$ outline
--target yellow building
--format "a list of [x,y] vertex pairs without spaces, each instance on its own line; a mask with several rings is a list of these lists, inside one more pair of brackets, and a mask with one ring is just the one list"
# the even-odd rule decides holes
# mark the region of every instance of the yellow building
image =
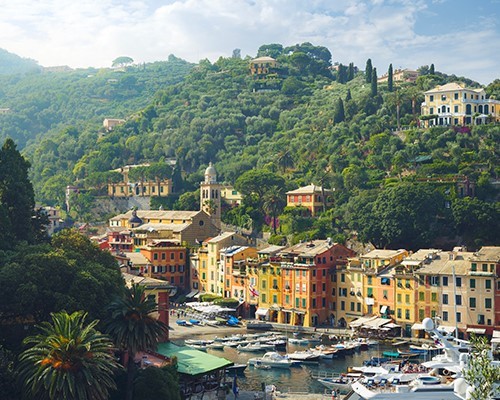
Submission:
[[421,321],[419,314],[417,305],[418,299],[418,283],[416,275],[421,267],[429,262],[441,250],[431,249],[421,249],[416,252],[409,255],[400,263],[394,267],[392,271],[395,284],[395,303],[393,308],[395,312],[393,316],[397,324],[401,325],[403,331],[406,336],[411,336],[411,330],[413,325]]
[[427,317],[439,317],[442,329],[450,333],[457,327],[462,337],[466,329],[468,316],[471,312],[468,308],[468,301],[469,291],[467,287],[467,272],[470,265],[469,259],[474,254],[459,248],[452,251],[440,251],[432,255],[421,267],[416,273],[418,285],[418,299],[416,305],[418,312],[418,322]]
[[221,189],[221,197],[225,202],[231,206],[236,206],[241,205],[241,204],[243,197],[239,192],[235,190],[233,186],[228,185],[224,185]]
[[[399,82],[408,82],[415,83],[419,75],[418,71],[407,69],[395,69],[393,72],[393,81],[394,83]],[[388,73],[387,72],[376,80],[380,83],[387,82],[388,80]]]
[[[202,284],[204,292],[224,296],[224,265],[221,265],[220,260],[220,253],[222,249],[237,245],[246,245],[248,242],[246,238],[234,232],[224,232],[216,236],[206,240],[203,244],[203,246],[206,250],[206,277]],[[202,264],[204,260],[200,257]]]
[[395,293],[394,288],[395,283],[388,273],[390,268],[400,263],[408,254],[407,250],[402,249],[396,250],[375,249],[363,255],[359,256],[359,261],[363,274],[363,280],[364,314],[372,315],[377,314],[387,317],[393,314],[394,296]]
[[273,58],[268,56],[260,57],[250,60],[250,73],[254,76],[259,77],[267,75],[271,73],[275,73],[278,66],[277,61]]
[[172,183],[171,179],[163,179],[165,180],[139,182],[131,183],[127,182],[111,183],[108,184],[108,195],[111,197],[126,197],[143,196],[164,197],[169,196],[172,192]]
[[193,246],[209,237],[213,237],[217,234],[218,230],[213,224],[209,216],[203,211],[176,211],[154,210],[129,210],[128,212],[115,216],[109,220],[109,226],[111,229],[120,228],[127,228],[132,230],[134,234],[134,246],[139,247],[146,245],[149,240],[156,239],[175,239],[187,244]]
[[335,305],[337,317],[337,321],[336,325],[340,327],[345,327],[354,320],[363,316],[364,312],[363,307],[364,300],[363,295],[364,290],[363,285],[363,270],[358,258],[352,258],[347,265],[341,266],[336,270],[336,284],[337,282]]
[[449,83],[425,92],[425,100],[421,106],[421,115],[426,118],[421,118],[422,124],[427,127],[436,125],[440,126],[463,125],[476,125],[500,121],[500,101],[486,98],[486,94],[484,89],[465,88],[465,85],[457,83]]
[[310,185],[293,190],[286,193],[287,197],[287,207],[296,207],[301,206],[307,208],[310,212],[312,216],[314,216],[323,211],[323,208],[328,209],[333,205],[333,196],[334,190],[322,188],[323,187],[312,184]]

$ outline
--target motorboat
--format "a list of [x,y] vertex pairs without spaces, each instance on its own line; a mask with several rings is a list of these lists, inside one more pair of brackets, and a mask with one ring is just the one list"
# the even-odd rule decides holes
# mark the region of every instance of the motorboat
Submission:
[[[359,399],[421,399],[419,398],[444,400],[451,399],[457,399],[454,389],[454,380],[461,375],[463,363],[459,362],[466,355],[461,355],[457,347],[451,344],[436,328],[432,319],[426,318],[422,322],[426,331],[435,341],[440,343],[446,354],[434,356],[431,361],[414,366],[410,362],[396,367],[388,373],[384,372],[377,373],[373,376],[353,383],[352,389]],[[387,363],[375,368],[386,369]],[[448,370],[448,374],[438,375],[440,373]],[[409,382],[403,382],[411,377],[415,377]]]
[[325,377],[317,378],[317,381],[327,388],[331,390],[338,390],[342,393],[346,393],[352,390],[352,384],[363,377],[361,374],[350,374],[342,374],[330,377]]
[[192,339],[187,339],[183,342],[187,345],[207,345],[207,346],[214,343],[213,340]]
[[222,350],[224,348],[224,344],[222,343],[217,343],[213,342],[215,343],[210,343],[206,345],[207,349],[218,350]]
[[314,352],[309,350],[304,350],[306,351],[296,351],[292,353],[288,353],[287,356],[290,360],[294,360],[302,362],[319,362],[320,356],[319,354],[315,354]]
[[248,365],[254,366],[258,368],[262,366],[267,366],[273,368],[291,368],[289,367],[300,365],[300,362],[293,360],[291,360],[287,357],[280,354],[276,352],[266,352],[263,357],[252,358],[248,360]]
[[402,399],[457,400],[457,396],[455,395],[453,382],[447,383],[442,383],[440,379],[436,377],[429,376],[417,378],[407,384],[401,384],[396,378],[391,381],[381,380],[377,385],[373,380],[369,379],[358,380],[352,383],[351,388],[358,397],[352,397],[350,398],[382,400],[398,399]]
[[318,345],[312,350],[315,354],[319,354],[320,358],[325,359],[333,359],[333,358],[338,356],[338,350],[332,347],[327,346],[323,345]]
[[276,347],[286,347],[287,342],[286,341],[286,340],[279,339],[275,339],[275,340],[268,341],[265,343],[272,345]]
[[302,345],[307,345],[311,342],[309,342],[309,339],[305,338],[299,338],[295,337],[293,338],[289,338],[288,341],[289,344]]
[[243,352],[255,352],[268,351],[274,349],[275,346],[271,344],[255,343],[249,343],[245,345],[241,345],[241,344],[236,347],[238,351]]

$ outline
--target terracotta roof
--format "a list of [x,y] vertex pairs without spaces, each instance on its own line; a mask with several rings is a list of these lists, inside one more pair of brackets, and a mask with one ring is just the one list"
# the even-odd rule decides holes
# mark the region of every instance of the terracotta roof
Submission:
[[470,259],[473,253],[469,252],[450,252],[442,251],[427,264],[426,264],[419,269],[418,273],[442,275],[452,275],[454,273],[459,276],[467,275],[470,268]]
[[[137,210],[137,216],[143,220],[153,219],[176,220],[185,220],[190,219],[194,217],[202,211],[187,211],[165,210]],[[110,220],[115,221],[119,221],[123,219],[127,219],[131,218],[132,214],[132,209],[123,214],[120,214],[110,219]]]
[[461,90],[466,89],[464,85],[459,84],[455,82],[451,82],[444,85],[438,86],[432,89],[425,92],[425,94],[438,92],[449,91]]
[[174,223],[148,223],[132,229],[134,231],[151,231],[149,232],[158,231],[166,231],[168,230],[174,232],[181,232],[185,229],[191,225],[191,223],[176,224]]
[[141,253],[137,252],[125,252],[124,255],[131,261],[133,265],[145,265],[149,262],[147,258]]
[[406,251],[405,249],[394,250],[376,249],[371,251],[368,253],[364,254],[359,258],[391,258],[396,256]]
[[307,256],[314,256],[322,253],[333,247],[336,243],[329,242],[326,240],[315,240],[307,242],[300,243],[290,247],[283,249],[280,253],[284,254],[289,253],[293,253],[298,255]]
[[274,58],[267,56],[263,56],[251,60],[251,62],[275,62],[276,60]]
[[209,240],[205,241],[208,243],[217,243],[230,237],[231,236],[236,234],[236,232],[223,232],[216,236],[214,237]]
[[[312,184],[307,186],[305,186],[288,192],[285,194],[303,194],[320,193],[322,192],[322,188],[323,187]],[[333,189],[328,189],[324,189],[325,194],[328,193],[333,193]]]
[[472,260],[477,261],[488,261],[497,263],[500,262],[500,247],[498,246],[484,246],[477,252],[473,253]]

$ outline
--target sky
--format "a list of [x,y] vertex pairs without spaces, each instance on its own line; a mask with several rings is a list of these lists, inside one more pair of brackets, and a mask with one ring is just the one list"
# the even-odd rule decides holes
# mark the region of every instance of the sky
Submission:
[[241,55],[254,57],[262,44],[280,43],[286,46],[306,42],[326,47],[332,52],[332,61],[346,64],[353,62],[363,70],[369,57],[380,75],[386,72],[390,63],[396,68],[416,69],[420,66],[434,64],[437,71],[473,79],[483,84],[487,84],[500,77],[500,0],[38,0],[0,0],[0,47],[19,56],[36,60],[42,67],[67,65],[73,68],[84,67],[110,67],[114,59],[121,56],[131,57],[136,63],[166,60],[170,54],[195,63],[202,59],[217,60],[220,56],[229,57],[236,48],[241,49]]

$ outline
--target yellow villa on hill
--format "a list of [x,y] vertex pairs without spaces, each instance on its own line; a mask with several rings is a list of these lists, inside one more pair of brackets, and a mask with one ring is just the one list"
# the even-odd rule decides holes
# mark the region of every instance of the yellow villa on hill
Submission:
[[500,101],[493,99],[487,99],[485,90],[482,88],[466,88],[465,85],[458,83],[449,83],[425,92],[425,100],[421,106],[422,124],[426,127],[438,125],[439,126],[464,125],[476,125],[500,121]]

